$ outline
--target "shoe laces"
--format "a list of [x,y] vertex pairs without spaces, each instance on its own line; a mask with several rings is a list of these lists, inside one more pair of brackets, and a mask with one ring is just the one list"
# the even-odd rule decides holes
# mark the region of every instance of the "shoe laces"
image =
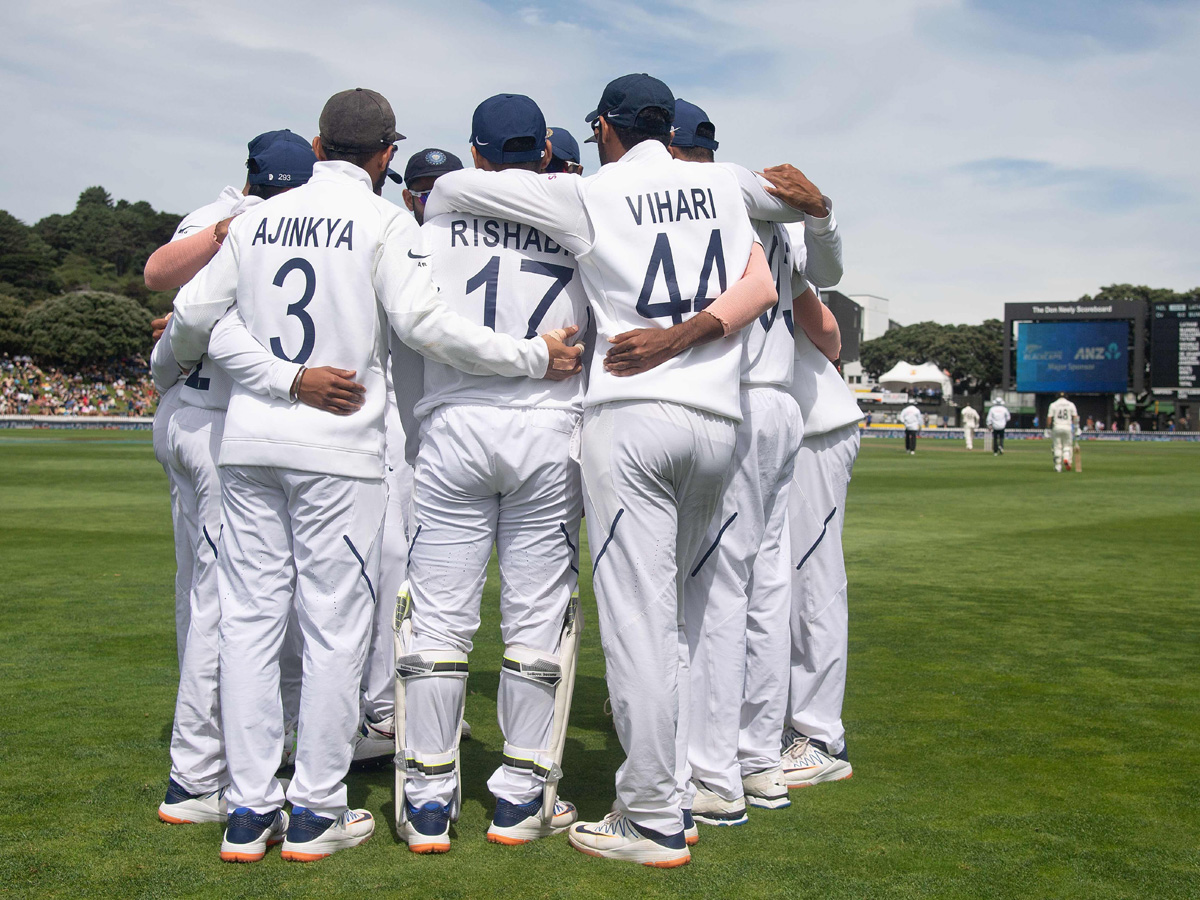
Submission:
[[632,823],[623,812],[613,811],[606,815],[602,821],[595,826],[595,830],[622,837],[642,837],[633,828]]
[[808,750],[811,746],[809,738],[794,732],[794,736],[791,742],[783,751],[782,755],[797,759],[801,758]]

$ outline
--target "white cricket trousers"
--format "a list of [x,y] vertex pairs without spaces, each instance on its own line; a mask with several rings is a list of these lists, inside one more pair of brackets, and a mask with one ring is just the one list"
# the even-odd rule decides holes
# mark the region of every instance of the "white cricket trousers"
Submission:
[[822,435],[806,436],[796,460],[795,475],[789,501],[789,524],[793,557],[790,684],[788,724],[805,736],[824,741],[833,754],[842,751],[845,733],[841,718],[846,682],[848,646],[847,580],[842,549],[842,534],[848,486],[859,448],[860,438],[857,422]]
[[[711,521],[699,554],[684,582],[685,618],[691,661],[691,706],[688,760],[691,776],[728,801],[743,797],[739,749],[747,656],[763,656],[762,642],[778,645],[773,659],[781,670],[786,669],[791,594],[788,580],[776,577],[760,585],[756,562],[759,556],[776,560],[791,554],[784,534],[788,497],[796,455],[802,439],[801,414],[795,399],[783,388],[760,386],[741,390],[742,423],[738,426],[734,461],[717,514]],[[764,711],[760,698],[752,699],[751,719],[766,713],[779,728],[773,744],[778,755],[784,708],[783,698],[775,697],[774,709]],[[685,806],[695,790],[685,781]]]
[[182,508],[175,473],[170,464],[169,442],[168,438],[170,421],[180,407],[179,396],[183,382],[178,382],[161,396],[154,417],[152,429],[152,442],[156,460],[163,466],[168,478],[176,563],[175,588],[175,614],[178,662],[182,670],[190,613],[190,592],[193,578],[195,535],[194,530],[195,510]]
[[1064,458],[1070,460],[1073,452],[1073,431],[1069,429],[1052,428],[1051,434],[1052,438],[1052,449],[1055,468],[1061,470]]
[[284,726],[280,690],[280,657],[293,598],[302,639],[302,677],[295,770],[286,799],[321,816],[336,817],[348,808],[343,777],[352,758],[352,739],[359,722],[359,688],[371,627],[378,570],[378,546],[386,497],[382,480],[360,479],[269,467],[227,466],[222,471],[222,535],[219,543],[220,641],[220,700],[230,783],[227,800],[230,809],[245,806],[261,814],[281,807],[286,798],[274,773],[280,764]]
[[973,440],[974,428],[970,427],[964,427],[964,434],[966,449],[969,450],[973,450]]
[[616,807],[638,825],[670,835],[682,830],[683,791],[680,787],[687,763],[689,693],[689,653],[685,629],[683,584],[702,546],[732,462],[736,440],[736,421],[679,404],[657,401],[619,401],[585,409],[582,439],[584,494],[595,591],[615,729],[627,758],[616,774]]
[[[413,521],[408,573],[413,609],[411,651],[433,660],[465,658],[480,622],[480,604],[492,547],[496,545],[501,581],[501,632],[508,658],[516,646],[557,659],[564,614],[577,583],[578,533],[582,507],[579,465],[570,455],[572,436],[579,426],[579,414],[568,410],[503,408],[456,405],[438,408],[423,423],[413,488]],[[554,687],[522,677],[506,666],[499,677],[498,718],[505,742],[504,761],[487,782],[490,792],[502,799],[521,805],[540,795],[545,778],[520,761],[549,756],[554,710]],[[454,774],[424,774],[433,761],[453,752],[466,684],[462,673],[409,678],[405,686],[406,718],[405,747],[421,765],[406,784],[406,801],[417,807],[432,801],[445,806],[453,796]]]
[[189,518],[190,531],[196,536],[193,551],[194,567],[190,595],[190,617],[177,697],[171,744],[171,777],[191,793],[205,793],[216,790],[226,782],[224,753],[219,710],[219,672],[218,627],[220,619],[217,546],[221,521],[221,481],[217,464],[226,412],[184,405],[173,414],[168,429],[168,455],[182,509]]
[[373,722],[379,722],[393,715],[395,696],[395,664],[394,619],[398,591],[406,576],[407,564],[407,523],[412,492],[413,468],[400,461],[395,467],[389,466],[385,478],[387,497],[380,552],[380,571],[371,640],[362,680],[362,716]]

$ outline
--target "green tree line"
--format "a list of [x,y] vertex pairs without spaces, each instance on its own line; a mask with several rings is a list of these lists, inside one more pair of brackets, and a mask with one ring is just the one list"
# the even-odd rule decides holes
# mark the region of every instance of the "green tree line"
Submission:
[[171,239],[181,216],[154,210],[149,203],[115,200],[103,187],[95,186],[81,192],[73,212],[48,216],[28,226],[6,211],[0,211],[0,352],[31,355],[41,362],[72,366],[100,363],[149,351],[149,323],[153,316],[169,310],[174,292],[152,292],[144,285],[143,270],[150,253]]

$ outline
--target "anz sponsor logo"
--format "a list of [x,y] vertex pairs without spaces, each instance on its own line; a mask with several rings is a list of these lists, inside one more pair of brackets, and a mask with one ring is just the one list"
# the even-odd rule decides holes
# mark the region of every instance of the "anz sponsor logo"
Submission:
[[1102,346],[1092,347],[1078,347],[1073,360],[1078,361],[1117,360],[1121,358],[1122,354],[1116,342],[1112,342],[1106,347]]

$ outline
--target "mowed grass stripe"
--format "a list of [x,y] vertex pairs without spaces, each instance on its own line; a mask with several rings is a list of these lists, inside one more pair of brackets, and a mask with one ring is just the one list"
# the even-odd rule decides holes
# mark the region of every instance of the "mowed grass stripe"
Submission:
[[[499,848],[482,840],[492,808],[485,784],[501,753],[495,701],[500,657],[497,577],[493,563],[469,684],[468,713],[478,739],[463,745],[466,802],[451,855],[418,859],[393,841],[390,770],[353,773],[350,799],[378,816],[378,832],[369,845],[310,866],[285,865],[273,853],[258,867],[233,867],[216,860],[220,826],[167,827],[153,817],[166,783],[176,667],[173,632],[173,560],[165,479],[152,456],[148,433],[39,433],[0,445],[0,794],[0,826],[8,851],[0,857],[0,882],[11,896],[310,897],[365,891],[381,896],[471,897],[1016,897],[1194,897],[1200,895],[1200,642],[1197,638],[1200,588],[1194,553],[1200,518],[1200,446],[1087,444],[1083,474],[1054,475],[1047,442],[1010,442],[1004,457],[962,451],[961,442],[922,440],[915,458],[901,453],[899,440],[866,440],[850,491],[845,539],[851,587],[851,672],[846,708],[855,779],[793,793],[791,810],[754,812],[747,827],[704,830],[691,867],[661,872],[581,857],[560,838],[521,848]],[[562,792],[591,817],[605,813],[622,753],[604,709],[604,665],[584,560],[585,636]]]

